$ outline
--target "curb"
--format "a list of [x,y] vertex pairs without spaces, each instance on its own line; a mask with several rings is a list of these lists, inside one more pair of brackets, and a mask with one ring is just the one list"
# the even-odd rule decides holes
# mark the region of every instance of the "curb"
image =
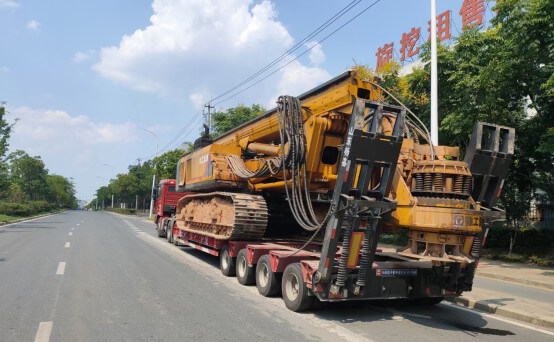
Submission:
[[7,222],[4,221],[0,222],[0,226],[8,225],[26,221],[34,219],[57,214],[63,213],[68,211],[66,210],[64,211],[42,214],[30,217],[19,219]]
[[554,283],[551,284],[539,282],[534,281],[525,279],[517,278],[510,277],[501,275],[485,273],[478,271],[478,273],[475,277],[481,277],[485,278],[502,280],[521,284],[526,285],[530,285],[535,287],[544,288],[550,290],[554,290]]
[[551,329],[554,328],[554,321],[538,316],[534,316],[527,313],[516,311],[518,310],[513,310],[493,304],[485,303],[461,297],[456,297],[452,298],[446,298],[446,300],[460,306],[471,308],[497,315],[513,319],[538,326]]

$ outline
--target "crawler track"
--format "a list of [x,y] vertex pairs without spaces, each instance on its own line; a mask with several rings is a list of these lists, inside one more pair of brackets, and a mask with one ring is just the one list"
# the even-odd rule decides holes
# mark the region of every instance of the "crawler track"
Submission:
[[214,192],[203,194],[189,195],[182,198],[177,204],[177,225],[181,230],[197,233],[224,240],[238,240],[259,239],[263,237],[266,229],[268,218],[267,206],[264,197],[257,195],[222,192]]

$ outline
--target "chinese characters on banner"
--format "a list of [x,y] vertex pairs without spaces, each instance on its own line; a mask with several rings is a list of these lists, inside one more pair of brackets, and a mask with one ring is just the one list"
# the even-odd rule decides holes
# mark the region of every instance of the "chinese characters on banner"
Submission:
[[[459,13],[462,17],[462,23],[463,29],[477,25],[483,24],[483,12],[485,11],[484,0],[464,0]],[[403,33],[400,43],[400,61],[402,62],[407,58],[413,57],[419,53],[419,49],[416,45],[420,38],[421,32],[421,28],[412,27],[409,33]],[[437,16],[437,37],[441,42],[451,37],[450,29],[451,11],[447,10]],[[378,70],[387,62],[392,59],[394,42],[392,42],[379,48],[376,54],[377,59],[376,70]],[[429,33],[427,41],[431,39],[431,21],[429,21],[427,30]]]

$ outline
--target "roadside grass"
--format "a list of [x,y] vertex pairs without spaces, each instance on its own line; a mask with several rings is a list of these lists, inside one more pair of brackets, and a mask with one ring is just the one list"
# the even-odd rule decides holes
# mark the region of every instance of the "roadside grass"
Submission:
[[13,216],[2,214],[0,214],[0,224],[4,223],[9,223],[16,220],[22,219],[31,218],[42,215],[59,212],[68,209],[55,209],[46,212],[42,212],[27,216]]
[[25,218],[23,217],[16,216],[12,216],[1,214],[0,214],[0,222],[5,222],[7,223],[18,219]]
[[108,211],[120,214],[127,215],[135,215],[136,213],[135,209],[131,209],[113,208],[104,208],[105,211]]

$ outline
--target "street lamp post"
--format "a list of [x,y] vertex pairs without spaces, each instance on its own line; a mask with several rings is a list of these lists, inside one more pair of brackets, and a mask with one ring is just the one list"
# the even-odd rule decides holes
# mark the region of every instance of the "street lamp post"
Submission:
[[[154,202],[153,195],[155,183],[155,171],[153,173],[152,187],[151,192],[151,199],[150,208],[149,217],[152,218]],[[143,129],[151,134],[155,137],[156,141],[156,149],[155,156],[157,159],[158,153],[158,137],[151,131],[147,129],[143,128]],[[153,166],[155,170],[155,165],[155,163]]]

